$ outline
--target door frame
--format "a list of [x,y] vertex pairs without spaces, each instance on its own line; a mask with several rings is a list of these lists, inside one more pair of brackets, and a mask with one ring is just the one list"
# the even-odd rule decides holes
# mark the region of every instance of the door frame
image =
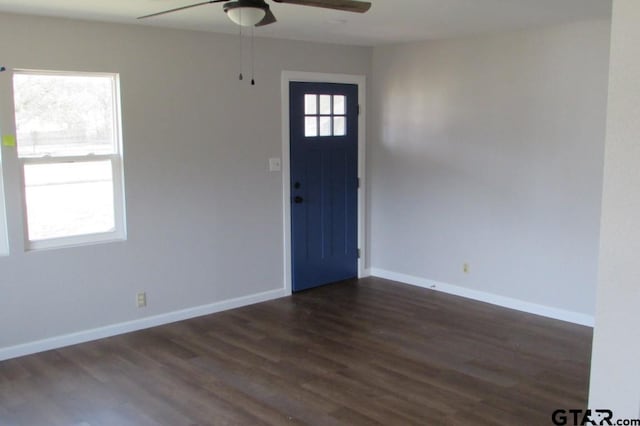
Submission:
[[357,238],[360,255],[357,261],[358,278],[365,276],[366,243],[365,212],[366,198],[366,75],[338,74],[292,71],[282,71],[281,82],[282,124],[282,152],[283,224],[284,262],[284,288],[287,295],[292,295],[292,264],[291,221],[291,194],[290,181],[291,177],[290,158],[290,146],[289,87],[291,82],[339,83],[344,84],[355,84],[358,88],[358,100],[360,107],[358,119],[358,175],[360,182],[358,193],[358,209]]

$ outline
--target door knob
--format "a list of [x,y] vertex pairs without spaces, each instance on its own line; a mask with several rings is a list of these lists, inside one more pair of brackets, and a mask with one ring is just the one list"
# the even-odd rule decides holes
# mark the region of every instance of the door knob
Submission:
[[294,203],[299,204],[303,202],[303,198],[299,196],[295,196],[294,199]]

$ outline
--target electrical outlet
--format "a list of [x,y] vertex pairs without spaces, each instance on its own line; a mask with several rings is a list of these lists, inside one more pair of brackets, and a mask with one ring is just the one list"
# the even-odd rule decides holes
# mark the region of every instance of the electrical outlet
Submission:
[[147,303],[146,292],[142,292],[137,294],[137,306],[138,308],[142,308],[147,306]]
[[468,263],[464,263],[463,266],[463,271],[466,275],[467,274],[470,272],[470,267]]

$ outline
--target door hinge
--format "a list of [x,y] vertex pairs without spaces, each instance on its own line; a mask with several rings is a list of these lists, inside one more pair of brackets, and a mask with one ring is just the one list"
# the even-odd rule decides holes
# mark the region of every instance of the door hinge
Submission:
[[360,104],[358,104],[357,107],[357,111],[358,115],[360,115],[361,109]]
[[361,257],[361,249],[358,248],[357,251],[357,258],[360,259]]
[[360,189],[360,179],[358,176],[357,181],[357,188]]

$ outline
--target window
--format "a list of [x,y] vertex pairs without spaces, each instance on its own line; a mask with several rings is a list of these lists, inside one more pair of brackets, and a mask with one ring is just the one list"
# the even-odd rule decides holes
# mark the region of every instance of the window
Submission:
[[120,125],[118,76],[114,74],[87,74],[25,71],[15,71],[13,80],[18,159],[22,169],[28,243],[29,249],[54,247],[125,238],[121,132]]
[[327,95],[305,94],[305,137],[346,136],[346,97],[342,95]]

